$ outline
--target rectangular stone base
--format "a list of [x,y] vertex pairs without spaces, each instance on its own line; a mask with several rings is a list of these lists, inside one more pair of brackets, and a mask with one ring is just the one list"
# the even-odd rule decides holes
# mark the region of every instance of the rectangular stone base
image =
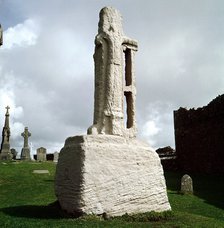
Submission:
[[138,213],[150,211],[163,211],[171,209],[168,201],[164,176],[160,160],[156,152],[146,144],[136,139],[127,139],[123,137],[106,135],[88,135],[71,137],[66,140],[65,144],[60,153],[59,160],[57,165],[55,187],[56,195],[62,208],[72,214],[82,213],[87,214],[101,214],[105,213],[109,216],[116,216],[128,213]]
[[2,150],[0,154],[0,160],[12,160],[12,155],[10,150]]
[[21,160],[31,161],[29,160],[31,160],[30,153],[30,148],[28,147],[24,147],[23,149],[22,147],[21,156]]
[[12,160],[12,154],[10,149],[10,145],[9,142],[3,142],[2,149],[1,147],[0,154],[0,160]]

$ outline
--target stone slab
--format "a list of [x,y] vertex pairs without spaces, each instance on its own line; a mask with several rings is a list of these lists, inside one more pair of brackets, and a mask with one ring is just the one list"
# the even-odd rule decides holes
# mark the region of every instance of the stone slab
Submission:
[[165,181],[161,164],[157,153],[145,143],[136,139],[130,139],[118,136],[102,135],[89,135],[85,136],[79,136],[71,137],[66,140],[64,148],[61,150],[56,172],[55,189],[56,195],[62,208],[69,213],[74,214],[78,213],[91,214],[101,214],[105,213],[109,216],[118,216],[127,213],[138,213],[150,211],[163,211],[171,209],[167,196]]
[[49,171],[47,170],[33,170],[33,173],[40,174],[49,174]]

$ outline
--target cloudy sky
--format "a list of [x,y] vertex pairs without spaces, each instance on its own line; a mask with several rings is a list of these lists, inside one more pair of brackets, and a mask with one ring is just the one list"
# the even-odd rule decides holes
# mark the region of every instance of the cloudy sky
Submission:
[[174,148],[173,110],[183,107],[192,108],[206,105],[219,94],[224,94],[224,0],[117,0],[112,1],[92,0],[0,0],[0,22],[4,30],[4,42],[0,49],[0,130],[4,125],[5,106],[10,105],[11,147],[16,148],[20,154],[24,139],[20,136],[26,125],[32,134],[30,139],[33,151],[42,146],[47,148],[49,153],[60,150],[68,136],[85,134],[88,127],[92,124],[93,114],[94,74],[94,64],[92,56],[94,52],[94,38],[97,33],[98,15],[101,8],[105,6],[113,6],[119,10],[123,16],[123,24],[125,35],[138,40],[139,50],[136,55],[137,105],[138,137],[146,140],[155,148],[170,145]]

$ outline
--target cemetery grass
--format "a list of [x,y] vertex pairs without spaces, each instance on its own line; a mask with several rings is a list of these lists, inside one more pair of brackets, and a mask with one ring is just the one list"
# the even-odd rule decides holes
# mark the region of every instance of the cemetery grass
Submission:
[[[167,217],[160,214],[140,214],[136,216],[125,216],[107,220],[96,216],[88,216],[76,219],[67,217],[52,203],[56,201],[54,193],[54,178],[56,165],[52,162],[45,162],[41,163],[35,162],[0,162],[0,227],[19,227],[23,228],[30,227],[52,227],[56,228],[71,227],[224,227],[224,204],[223,195],[224,189],[223,176],[192,175],[194,184],[194,195],[183,195],[179,194],[179,181],[182,174],[169,172],[165,174],[167,184],[169,200],[172,208],[172,213],[168,213]],[[49,170],[49,174],[34,174],[33,171],[38,169]],[[150,220],[158,220],[156,221],[148,221]]]

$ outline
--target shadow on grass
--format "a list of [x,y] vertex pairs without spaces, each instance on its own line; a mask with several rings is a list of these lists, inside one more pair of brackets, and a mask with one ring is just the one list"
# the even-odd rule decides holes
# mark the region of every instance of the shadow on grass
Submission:
[[55,180],[50,179],[46,179],[43,181],[48,182],[55,182]]
[[[193,174],[189,173],[189,174],[192,178],[193,182],[194,195],[205,200],[206,203],[213,205],[219,208],[224,209],[224,200],[223,202],[224,194],[224,177],[221,175],[213,175],[197,174]],[[180,190],[181,182],[181,177],[186,173],[176,172],[165,172],[165,177],[168,190],[176,191],[177,195]],[[174,193],[169,193],[172,194],[176,194]]]
[[18,217],[31,218],[50,219],[56,219],[63,218],[67,217],[65,215],[59,207],[58,205],[39,206],[35,205],[24,205],[22,206],[17,206],[4,208],[0,209],[0,211],[8,215]]
[[223,202],[224,194],[224,177],[221,175],[200,175],[196,174],[198,175],[192,175],[192,176],[194,183],[194,195],[195,195],[205,200],[206,203],[211,204],[219,208],[224,209],[224,200]]

